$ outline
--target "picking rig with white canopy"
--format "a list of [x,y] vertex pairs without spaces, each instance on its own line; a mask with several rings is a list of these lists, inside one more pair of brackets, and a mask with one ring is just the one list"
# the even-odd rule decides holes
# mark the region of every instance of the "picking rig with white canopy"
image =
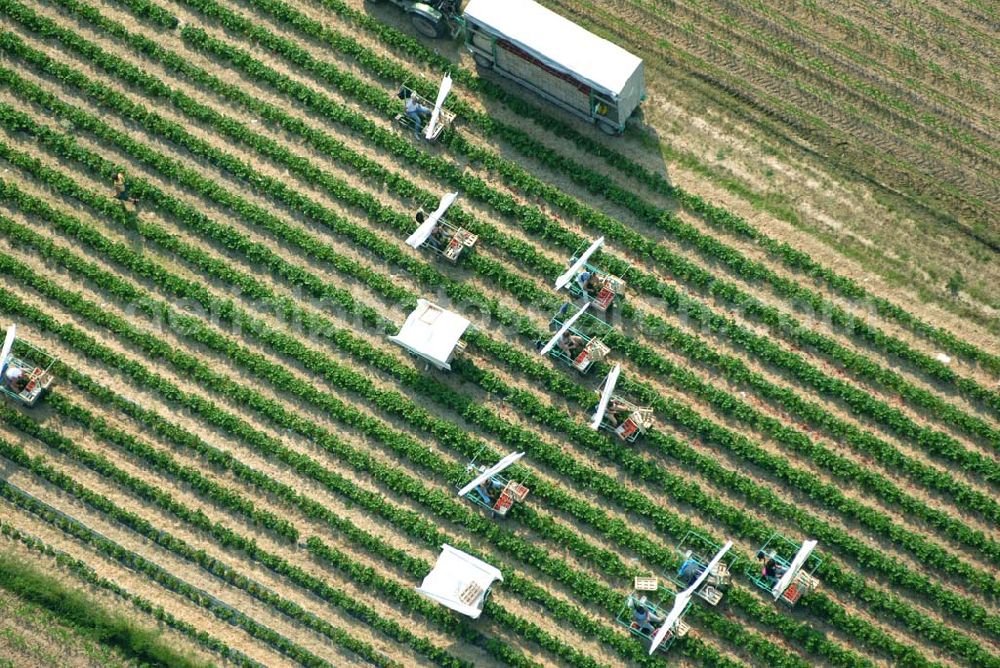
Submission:
[[406,240],[406,244],[415,249],[426,248],[440,255],[455,264],[465,250],[472,250],[478,240],[478,236],[474,235],[462,228],[457,228],[445,222],[444,218],[447,211],[457,197],[459,193],[448,193],[441,198],[438,208],[424,219],[417,228]]
[[732,545],[731,541],[720,547],[702,535],[689,530],[675,547],[676,552],[681,556],[682,562],[675,575],[670,578],[678,587],[693,588],[693,595],[701,598],[713,606],[717,605],[723,597],[725,590],[731,585],[733,568],[738,558],[737,556],[728,557],[728,553]]
[[420,586],[416,588],[417,592],[449,608],[474,619],[480,616],[495,580],[503,582],[503,576],[497,568],[445,543],[432,571],[426,575]]
[[[778,533],[774,533],[757,552],[757,562],[748,569],[747,575],[758,587],[770,593],[773,598],[793,607],[802,596],[818,588],[821,582],[813,575],[822,563],[821,559],[813,553],[817,544],[816,540],[806,540],[799,546]],[[767,572],[767,565],[772,558],[775,563],[775,574],[770,576]]]
[[14,400],[28,407],[33,407],[49,389],[54,381],[51,369],[55,362],[55,358],[23,340],[18,342],[20,348],[24,349],[28,355],[24,357],[16,357],[12,351],[16,338],[16,325],[11,324],[7,330],[0,357],[0,392]]
[[397,335],[389,336],[389,340],[399,345],[414,355],[424,359],[439,369],[448,370],[455,351],[465,349],[460,339],[470,325],[470,321],[452,312],[446,310],[424,299],[419,299],[416,309],[410,313]]
[[623,440],[631,443],[635,442],[639,435],[652,428],[654,422],[652,408],[642,408],[613,393],[621,370],[621,365],[616,363],[598,390],[600,398],[590,425],[591,429],[597,430],[601,429],[611,432]]
[[[451,126],[455,118],[455,113],[444,108],[443,105],[452,85],[450,74],[446,74],[442,80],[436,100],[433,107],[427,99],[421,96],[414,90],[405,85],[400,87],[400,92],[404,98],[408,97],[414,100],[418,105],[431,110],[431,116],[428,122],[422,128],[425,139],[429,141],[436,141],[444,130]],[[415,129],[415,121],[404,113],[395,115],[395,121],[411,132]]]
[[690,626],[683,620],[691,605],[690,596],[683,600],[673,591],[661,586],[656,576],[641,576],[635,578],[633,590],[626,598],[622,608],[616,618],[618,624],[628,629],[630,633],[648,642],[650,656],[658,650],[665,653],[672,645],[676,639],[685,637],[690,630]]
[[568,269],[555,280],[555,289],[560,290],[565,287],[573,296],[581,298],[590,303],[595,310],[604,313],[616,300],[623,301],[626,287],[624,276],[614,276],[602,271],[588,262],[591,256],[603,246],[605,237],[600,237],[589,246],[583,253],[575,254],[570,260]]
[[488,510],[494,516],[505,517],[514,504],[523,502],[529,493],[528,488],[520,482],[509,479],[501,474],[524,456],[524,452],[515,452],[504,457],[496,464],[490,467],[476,463],[476,458],[470,461],[466,468],[467,473],[474,474],[473,478],[459,490],[458,495]]
[[586,304],[572,316],[566,317],[572,308],[572,304],[566,303],[561,308],[558,314],[550,321],[549,329],[555,333],[547,343],[538,342],[539,354],[549,355],[584,374],[588,372],[595,362],[603,360],[611,350],[600,338],[611,329],[607,324],[587,312],[590,303]]

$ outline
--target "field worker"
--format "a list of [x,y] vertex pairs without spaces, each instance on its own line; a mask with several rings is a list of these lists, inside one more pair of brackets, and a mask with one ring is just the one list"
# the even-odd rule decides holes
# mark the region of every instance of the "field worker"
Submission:
[[695,559],[688,557],[682,564],[678,571],[678,575],[689,585],[693,584],[702,573],[704,569]]
[[405,101],[405,113],[414,123],[414,135],[416,139],[421,139],[420,131],[423,123],[422,119],[422,115],[431,115],[431,110],[417,102],[415,92],[409,91],[405,88],[401,88],[397,96]]
[[585,342],[583,338],[577,335],[574,335],[567,331],[563,333],[559,340],[557,341],[557,345],[568,357],[574,357],[576,353],[584,348]]
[[610,399],[605,416],[611,426],[615,427],[630,415],[630,408],[622,402],[616,399]]
[[584,271],[577,275],[577,281],[580,287],[587,293],[595,297],[604,286],[605,282],[598,276],[596,272],[588,271]]
[[19,392],[23,390],[27,383],[27,377],[24,375],[23,370],[11,364],[6,371],[5,376],[5,380],[9,388],[15,392]]
[[635,602],[634,597],[629,597],[629,607],[632,609],[633,617],[632,627],[647,635],[651,636],[655,634],[657,627],[665,621],[664,617],[657,614],[646,606],[645,598]]
[[764,551],[760,551],[756,554],[758,561],[762,562],[762,575],[769,583],[771,587],[774,587],[787,570],[787,568],[778,563],[772,556],[765,555]]
[[120,171],[115,174],[114,183],[116,193],[115,197],[121,202],[123,207],[126,207],[126,202],[130,201],[135,204],[138,204],[138,199],[130,197],[128,188],[125,177],[124,172]]

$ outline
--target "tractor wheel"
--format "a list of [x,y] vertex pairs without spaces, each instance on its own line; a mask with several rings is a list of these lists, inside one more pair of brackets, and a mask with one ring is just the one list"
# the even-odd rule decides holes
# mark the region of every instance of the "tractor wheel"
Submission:
[[476,64],[481,68],[485,70],[493,69],[493,63],[490,59],[483,55],[477,52],[473,54],[473,58]]
[[426,37],[434,39],[443,37],[446,31],[446,27],[443,21],[439,21],[435,22],[428,18],[419,14],[415,14],[411,18],[412,23],[417,32]]
[[598,121],[597,125],[600,130],[606,134],[611,136],[615,136],[619,134],[619,128],[613,124],[602,121]]

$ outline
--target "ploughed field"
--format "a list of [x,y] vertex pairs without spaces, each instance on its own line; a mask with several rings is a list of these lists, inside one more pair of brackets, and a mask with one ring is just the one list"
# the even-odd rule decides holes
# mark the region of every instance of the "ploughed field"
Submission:
[[[878,293],[660,174],[634,139],[611,139],[478,76],[455,46],[414,41],[358,2],[0,0],[0,225],[7,246],[0,258],[0,312],[23,337],[59,358],[59,386],[33,411],[2,406],[2,543],[115,596],[227,662],[248,665],[710,665],[1000,665],[998,575],[1000,352]],[[656,411],[656,428],[631,447],[586,427],[602,369],[581,377],[536,354],[534,344],[563,300],[551,287],[569,257],[602,234],[608,243],[596,263],[613,271],[629,266],[626,305],[614,312],[610,360],[623,363],[621,392]],[[692,634],[655,659],[614,620],[635,576],[675,572],[681,559],[672,547],[689,529],[734,546],[741,559],[733,587],[717,609],[696,602],[688,616]],[[791,609],[777,607],[742,574],[758,545],[773,533],[819,540],[821,588]],[[479,621],[462,619],[414,592],[445,541],[492,562],[504,572]],[[451,373],[435,373],[388,341],[421,296],[467,316],[475,327]],[[522,450],[532,495],[497,522],[454,495],[474,454],[494,457]],[[452,72],[458,127],[438,144],[417,143],[394,123],[397,85],[407,82],[431,98],[442,72]],[[447,219],[480,235],[476,253],[454,266],[405,245],[417,206],[433,210],[441,193],[461,193]],[[124,168],[140,201],[137,215],[113,199],[112,177]]]

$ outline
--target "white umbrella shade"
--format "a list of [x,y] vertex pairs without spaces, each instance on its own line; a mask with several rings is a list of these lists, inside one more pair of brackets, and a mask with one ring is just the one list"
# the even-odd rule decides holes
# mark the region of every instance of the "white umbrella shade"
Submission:
[[434,364],[437,368],[450,370],[450,358],[461,337],[470,325],[470,321],[452,312],[443,309],[427,300],[419,299],[417,307],[407,318],[397,335],[387,337],[393,342]]
[[16,324],[12,324],[8,327],[2,349],[0,352],[0,376],[5,371],[16,335]]
[[434,568],[424,579],[420,586],[416,588],[417,592],[451,609],[475,619],[481,615],[487,592],[495,580],[503,581],[503,576],[498,569],[487,563],[445,543]]
[[733,541],[727,541],[725,545],[720,549],[695,581],[686,589],[676,596],[674,605],[671,611],[667,616],[665,621],[654,637],[648,654],[653,654],[667,633],[677,621],[694,593],[703,583],[733,545]]
[[430,235],[439,221],[457,197],[459,193],[449,193],[442,197],[438,208],[426,218],[412,234],[407,238],[405,243],[415,249],[419,248],[426,240]]
[[592,254],[602,247],[604,243],[604,237],[602,236],[592,243],[590,247],[569,267],[569,269],[557,278],[555,284],[555,290],[561,289],[568,284],[577,273],[587,262]]
[[475,478],[458,492],[458,497],[463,497],[482,483],[514,464],[526,454],[523,452],[516,452],[507,455],[496,464],[486,470]]
[[772,590],[772,594],[775,600],[779,599],[802,567],[819,542],[815,540],[805,540],[784,574]]
[[443,105],[446,98],[452,87],[452,80],[449,73],[443,77],[431,118],[425,130],[425,138],[430,139],[432,136],[438,122]]
[[606,378],[598,406],[590,426],[594,430],[598,430],[604,416],[611,397],[621,370],[621,363],[616,363]]
[[589,307],[590,303],[588,302],[583,308],[566,321],[544,347],[540,351],[540,355],[544,356],[553,348],[559,339],[583,314]]

